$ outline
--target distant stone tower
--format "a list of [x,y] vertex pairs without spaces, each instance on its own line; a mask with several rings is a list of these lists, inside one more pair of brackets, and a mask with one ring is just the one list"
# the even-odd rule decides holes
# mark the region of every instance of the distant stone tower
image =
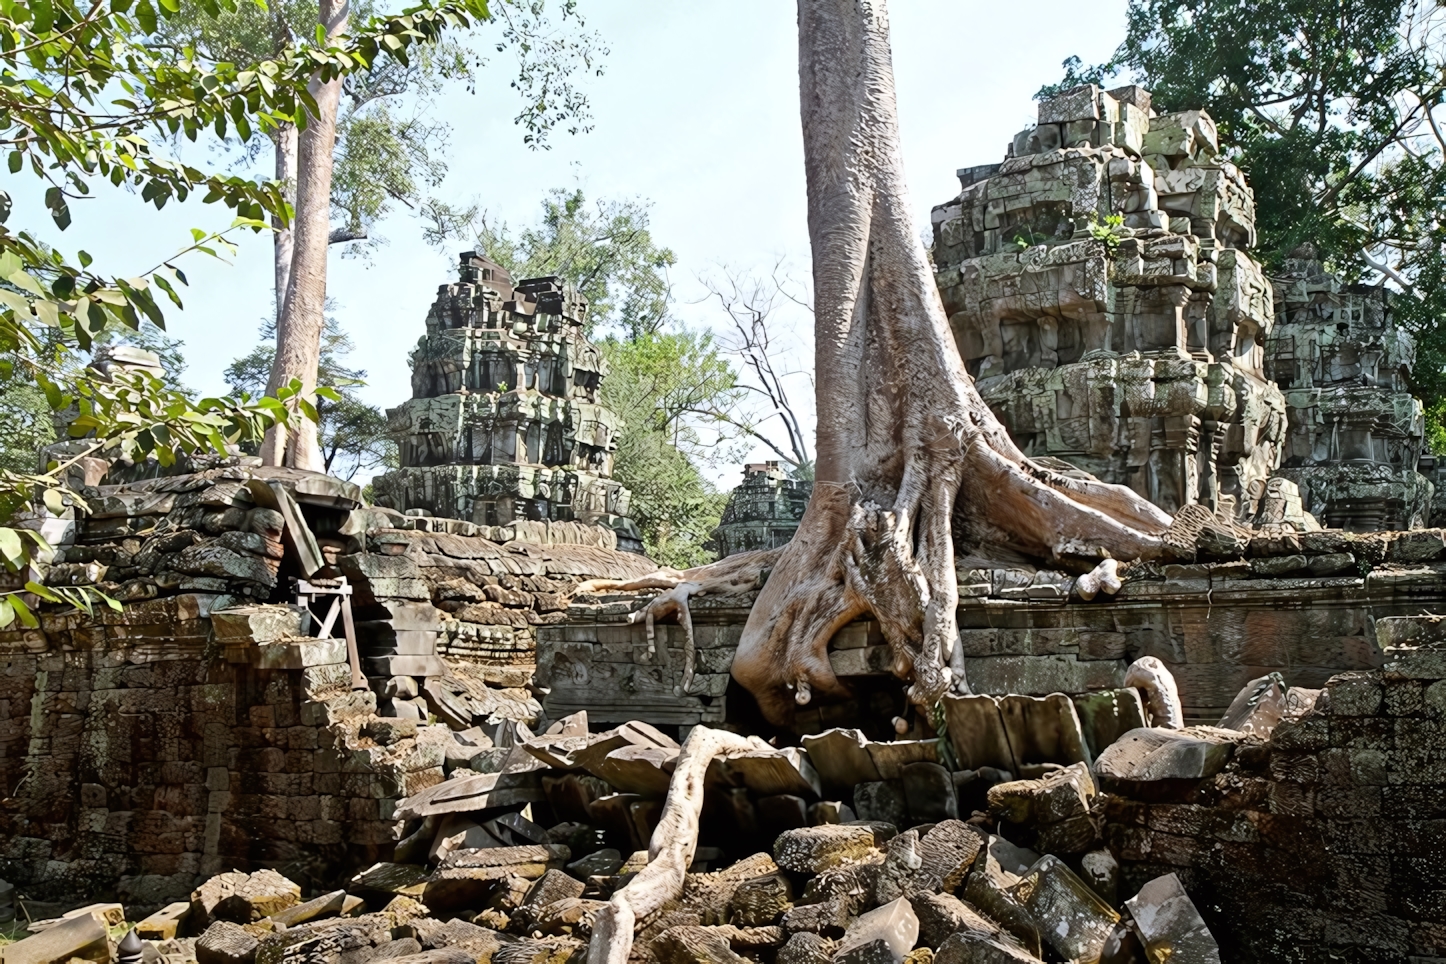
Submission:
[[426,321],[426,332],[411,355],[413,397],[387,413],[394,433],[399,438],[401,468],[375,478],[373,486],[377,503],[401,510],[413,509],[490,526],[505,526],[522,520],[594,523],[616,531],[619,548],[642,551],[637,527],[628,517],[629,490],[610,478],[620,420],[599,401],[598,390],[607,368],[601,353],[583,334],[588,302],[556,276],[512,282],[507,270],[474,251],[461,255],[460,281],[442,286]]
[[740,552],[781,547],[791,540],[798,527],[812,492],[813,482],[788,479],[776,461],[744,465],[744,482],[732,491],[718,526],[711,535],[711,541],[720,558]]
[[1298,484],[1303,507],[1325,525],[1356,531],[1396,530],[1423,527],[1430,522],[1433,486],[1416,470],[1424,448],[1424,418],[1421,403],[1410,394],[1409,374],[1415,362],[1415,339],[1391,321],[1391,292],[1378,286],[1346,285],[1324,270],[1312,245],[1302,245],[1272,278],[1277,322],[1267,341],[1266,372],[1284,391],[1289,423],[1279,475]]
[[1135,86],[1106,91],[1086,85],[1039,103],[1037,125],[1017,134],[1002,163],[959,170],[962,193],[933,211],[937,281],[963,358],[982,395],[1027,455],[1062,460],[1105,481],[1127,485],[1169,512],[1198,502],[1232,517],[1279,464],[1287,420],[1285,399],[1263,370],[1264,348],[1275,320],[1270,283],[1247,251],[1255,239],[1253,195],[1240,171],[1220,156],[1214,123],[1202,110],[1156,115],[1149,93]]

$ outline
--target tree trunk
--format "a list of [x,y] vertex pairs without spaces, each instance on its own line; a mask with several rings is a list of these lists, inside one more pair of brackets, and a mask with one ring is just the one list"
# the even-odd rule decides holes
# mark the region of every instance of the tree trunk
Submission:
[[[275,178],[283,187],[283,196],[295,210],[298,163],[298,133],[295,125],[282,123],[274,136],[275,156]],[[279,218],[273,217],[275,296],[275,312],[278,328],[284,312],[284,305],[292,264],[294,246],[291,226]]]
[[1109,557],[1130,559],[1158,555],[1171,517],[1124,487],[1066,478],[1034,464],[1019,450],[979,395],[963,366],[914,222],[901,159],[886,7],[884,0],[799,0],[800,84],[815,297],[817,464],[814,494],[794,540],[786,547],[751,612],[732,670],[770,719],[783,721],[815,691],[841,690],[827,658],[827,643],[844,623],[872,613],[892,649],[896,674],[911,680],[910,697],[924,706],[936,702],[952,682],[948,663],[957,635],[956,544],[981,560],[1023,554],[1061,566],[1088,569]]
[[[277,330],[277,349],[267,391],[271,394],[294,379],[301,381],[303,396],[314,405],[325,306],[327,258],[330,230],[330,208],[337,112],[342,84],[340,77],[324,84],[316,77],[309,86],[318,108],[298,137],[296,216],[294,220],[294,248]],[[260,451],[265,465],[283,465],[320,471],[322,464],[315,421],[298,417],[292,431],[277,427],[268,431]],[[321,0],[318,17],[330,42],[345,33],[349,14],[348,0]]]
[[[1081,582],[1082,595],[1118,588],[1114,560],[1156,557],[1172,518],[1125,487],[1067,478],[1030,461],[981,399],[963,366],[915,225],[902,170],[885,0],[799,0],[801,102],[815,296],[816,478],[813,496],[794,539],[778,554],[755,554],[756,575],[773,566],[753,608],[732,666],[733,676],[756,697],[766,717],[781,725],[816,693],[844,693],[827,659],[827,645],[839,627],[872,613],[892,650],[895,674],[911,682],[910,699],[930,706],[951,686],[967,692],[965,681],[952,679],[949,661],[957,635],[956,545],[970,566],[1025,556],[1090,576]],[[675,576],[689,585],[682,599],[670,592],[655,601],[664,613],[686,606],[688,596],[736,586],[750,559],[734,557]]]

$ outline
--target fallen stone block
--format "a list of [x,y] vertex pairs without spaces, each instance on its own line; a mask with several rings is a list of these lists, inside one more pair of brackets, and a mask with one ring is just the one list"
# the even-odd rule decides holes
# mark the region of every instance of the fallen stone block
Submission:
[[259,941],[238,924],[224,920],[217,920],[209,926],[197,941],[195,947],[197,964],[249,964],[255,959]]
[[1149,725],[1139,691],[1133,687],[1107,690],[1070,696],[1078,715],[1088,751],[1093,759],[1126,732]]
[[[919,922],[908,900],[900,897],[861,916],[849,925],[835,956],[836,961],[842,955],[854,949],[881,942],[892,955],[892,960],[898,962],[917,944],[919,932]],[[862,963],[873,959],[866,954],[858,960]]]
[[372,960],[387,960],[408,957],[422,952],[421,943],[414,938],[407,937],[392,940],[377,947]]
[[919,762],[903,766],[901,773],[901,782],[907,809],[912,820],[919,823],[936,823],[942,820],[960,817],[956,792],[951,772],[940,764],[929,762]]
[[981,915],[970,905],[951,894],[922,892],[911,896],[910,901],[919,922],[919,943],[937,949],[953,934],[960,931],[968,931],[982,938],[997,939],[1003,932],[999,926]]
[[907,807],[901,786],[896,782],[878,781],[856,785],[853,792],[853,808],[860,821],[876,821],[890,824],[896,827],[907,827]]
[[317,918],[341,914],[347,895],[345,890],[338,890],[287,908],[271,915],[266,919],[285,927],[291,927]]
[[1220,728],[1242,732],[1247,734],[1268,737],[1278,723],[1285,717],[1288,705],[1287,688],[1280,673],[1272,673],[1253,680],[1246,684],[1237,695],[1218,724]]
[[816,874],[822,871],[862,857],[874,847],[874,835],[868,828],[845,825],[821,825],[787,831],[778,837],[774,846],[774,858],[780,868],[796,872]]
[[533,917],[532,927],[543,934],[575,936],[589,940],[597,911],[606,905],[605,901],[594,900],[577,897],[568,897],[553,902],[541,908]]
[[729,909],[729,924],[739,927],[760,927],[774,925],[785,912],[793,906],[793,888],[789,878],[780,872],[752,878],[739,884],[733,894]]
[[869,942],[838,949],[831,960],[831,964],[898,964],[903,958],[894,954],[887,940],[880,938]]
[[176,937],[179,929],[191,913],[191,904],[186,900],[169,904],[145,918],[136,925],[136,933],[143,939],[155,941],[171,940]]
[[378,863],[355,875],[348,884],[348,891],[361,895],[383,897],[389,895],[398,895],[417,898],[424,892],[428,876],[427,870],[419,865],[383,862]]
[[841,898],[834,898],[819,903],[795,906],[783,914],[782,923],[784,932],[790,936],[800,932],[807,932],[830,938],[842,937],[850,921],[849,901]]
[[952,935],[936,949],[933,959],[934,964],[1040,964],[1040,958],[1014,943],[994,938],[985,937],[971,931],[962,931]]
[[[429,950],[408,955],[389,958],[393,964],[478,964],[476,955],[460,948],[452,948],[448,947]],[[384,959],[375,955],[372,960]]]
[[580,898],[587,886],[582,882],[561,871],[549,870],[533,884],[526,896],[520,909],[526,914],[535,914],[554,902],[568,898]]
[[835,728],[819,733],[801,737],[801,742],[824,788],[831,794],[848,794],[858,784],[878,781],[880,777],[867,748],[868,741],[860,730]]
[[1073,702],[1061,692],[1044,696],[1009,695],[999,699],[999,710],[1015,761],[1021,766],[1028,763],[1091,763],[1080,721]]
[[1108,904],[1116,907],[1118,898],[1119,864],[1108,849],[1100,849],[1087,852],[1080,858],[1083,877],[1084,881]]
[[745,787],[760,798],[783,794],[806,797],[813,800],[822,794],[822,784],[808,754],[794,746],[777,749],[760,749],[716,759],[709,766],[709,779],[722,779],[731,784]]
[[1059,853],[1081,853],[1094,847],[1099,841],[1098,831],[1089,813],[1095,793],[1094,782],[1087,767],[1079,762],[1068,767],[1050,772],[1038,779],[1014,781],[996,785],[988,791],[989,810],[998,819],[1032,829],[1035,835],[1034,844],[1038,850]]
[[997,836],[990,836],[986,846],[982,848],[965,885],[964,898],[985,916],[1001,925],[1030,953],[1038,958],[1041,948],[1041,938],[1034,917],[1025,909],[1012,890],[1032,865],[1040,859],[1040,855],[1017,847]]
[[1130,731],[1103,752],[1095,764],[1094,771],[1106,788],[1128,794],[1135,792],[1148,793],[1149,785],[1156,784],[1163,791],[1171,790],[1171,785],[1190,784],[1220,773],[1245,735],[1204,725],[1182,729],[1147,728]]
[[116,927],[125,922],[125,910],[121,904],[113,902],[101,902],[87,905],[66,912],[62,915],[62,919],[69,919],[84,915],[89,915],[97,918],[104,925],[108,927]]
[[607,848],[588,855],[566,865],[565,870],[577,879],[585,881],[594,876],[611,876],[617,873],[624,863],[624,859],[620,852],[615,849]]
[[904,767],[912,763],[923,762],[939,763],[939,739],[901,740],[885,742],[869,742],[866,748],[883,781],[892,781],[900,778]]
[[993,767],[1014,771],[1017,767],[1000,712],[998,699],[987,695],[945,696],[942,701],[950,740],[962,768],[976,770],[981,767]]
[[913,891],[956,891],[968,875],[986,841],[985,835],[974,827],[957,820],[946,820],[937,824],[922,836],[918,849],[920,866],[913,876],[912,887]]
[[725,936],[712,927],[698,926],[678,926],[667,929],[651,942],[648,948],[654,960],[660,964],[747,964],[747,959],[734,952]]
[[812,932],[802,931],[793,934],[778,952],[776,960],[777,964],[828,964],[833,952],[835,942]]
[[1009,889],[1011,895],[1032,919],[1043,942],[1064,958],[1070,960],[1098,960],[1104,944],[1120,919],[1119,915],[1054,855],[1045,855]]
[[1144,942],[1147,953],[1152,961],[1168,961],[1172,964],[1220,964],[1221,959],[1218,945],[1175,874],[1171,873],[1148,882],[1126,905]]
[[250,874],[235,872],[220,874],[203,883],[192,895],[193,912],[204,925],[217,920],[243,923],[257,921],[301,902],[301,887],[273,870],[265,869]]
[[0,964],[63,964],[73,958],[105,963],[110,961],[110,952],[105,925],[93,915],[86,914],[77,917],[66,919],[42,932],[7,945],[0,947]]

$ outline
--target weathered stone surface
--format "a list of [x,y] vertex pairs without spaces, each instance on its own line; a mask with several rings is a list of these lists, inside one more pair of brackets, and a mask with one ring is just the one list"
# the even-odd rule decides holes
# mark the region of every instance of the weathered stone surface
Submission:
[[834,942],[813,932],[801,931],[793,934],[778,952],[777,964],[827,964],[832,956]]
[[93,915],[85,914],[59,922],[39,933],[0,948],[0,960],[5,964],[62,964],[72,958],[105,963],[111,960],[105,925]]
[[877,781],[859,784],[853,789],[853,808],[860,821],[886,823],[896,827],[906,826],[908,817],[907,806],[901,786],[897,782]]
[[216,920],[244,923],[260,920],[299,903],[301,899],[301,887],[273,870],[266,869],[250,874],[235,872],[218,875],[206,881],[192,895],[193,913],[204,922]]
[[874,835],[868,828],[843,825],[822,825],[791,830],[780,835],[774,843],[774,860],[785,870],[814,874],[866,855],[874,845]]
[[191,913],[191,905],[188,900],[169,904],[148,916],[136,924],[136,932],[141,938],[154,941],[163,941],[175,938],[179,929]]
[[917,891],[940,891],[952,892],[958,889],[976,861],[980,850],[986,842],[983,834],[974,827],[957,820],[945,820],[936,824],[922,836],[918,849],[920,866],[913,876],[913,889]]
[[1156,728],[1134,729],[1105,750],[1095,764],[1094,771],[1107,785],[1130,786],[1168,781],[1198,781],[1221,771],[1242,738],[1241,734],[1209,727],[1190,727],[1179,731]]
[[909,814],[917,822],[935,822],[960,817],[954,783],[950,772],[938,763],[918,762],[902,767],[901,781]]
[[195,951],[198,964],[250,964],[255,958],[259,941],[239,925],[226,920],[217,920],[209,926],[196,943]]
[[649,948],[653,958],[661,964],[710,964],[715,961],[721,964],[745,964],[746,959],[734,952],[725,936],[715,929],[708,927],[681,926],[668,929],[654,939]]
[[1010,887],[1010,894],[1032,919],[1043,942],[1064,958],[1074,960],[1097,960],[1107,939],[1119,920],[1119,914],[1106,904],[1057,857],[1045,855]]
[[880,938],[864,943],[849,945],[846,937],[844,943],[831,959],[832,964],[897,964],[902,958],[895,955],[887,940]]
[[[855,948],[861,948],[877,942],[882,942],[894,961],[898,961],[914,947],[919,935],[919,921],[908,901],[901,897],[862,915],[850,924],[839,946],[835,959]],[[857,958],[862,963],[872,959],[867,956]]]
[[1218,945],[1174,873],[1150,881],[1126,904],[1151,956],[1180,964],[1219,964],[1221,958]]
[[1037,956],[1042,944],[1037,923],[1013,892],[1013,888],[1039,858],[1038,854],[1015,847],[997,836],[990,836],[987,846],[982,848],[966,883],[964,894],[965,899],[987,917],[996,922],[1016,938],[1026,949]]
[[733,894],[730,909],[729,924],[740,927],[757,927],[773,925],[778,921],[782,914],[793,906],[793,886],[784,874],[768,874],[747,880],[739,884]]
[[973,931],[962,931],[947,938],[936,950],[933,960],[936,964],[1038,964],[1040,959],[1013,942],[1004,939],[987,937]]

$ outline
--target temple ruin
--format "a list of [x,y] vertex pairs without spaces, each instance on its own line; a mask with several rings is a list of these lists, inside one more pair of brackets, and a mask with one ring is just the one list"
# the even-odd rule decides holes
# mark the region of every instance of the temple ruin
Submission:
[[[519,281],[475,251],[462,255],[460,280],[442,287],[412,361],[413,397],[392,410],[403,466],[375,480],[376,506],[351,483],[232,456],[166,469],[90,460],[74,478],[90,510],[34,515],[56,545],[51,585],[95,584],[124,604],[91,612],[36,605],[39,626],[0,628],[0,919],[15,914],[20,941],[0,949],[0,964],[103,961],[221,964],[579,962],[616,901],[676,840],[657,828],[698,735],[728,730],[730,748],[696,774],[701,829],[676,896],[636,922],[634,960],[868,964],[993,962],[1432,961],[1446,958],[1446,622],[1446,530],[1431,528],[1434,469],[1408,378],[1413,348],[1381,290],[1343,286],[1304,248],[1270,278],[1252,258],[1253,200],[1246,177],[1223,159],[1207,112],[1155,113],[1145,90],[1085,87],[1046,100],[1001,164],[960,170],[961,195],[934,210],[935,268],[961,354],[985,398],[1029,455],[1061,471],[1126,484],[1176,515],[1162,560],[1121,563],[1118,592],[1084,595],[1079,573],[1026,562],[958,566],[957,689],[931,708],[911,707],[875,620],[843,625],[824,654],[849,694],[800,706],[789,725],[769,725],[729,669],[762,582],[698,598],[677,624],[642,615],[655,590],[608,591],[595,582],[649,577],[610,457],[622,426],[598,399],[607,365],[585,336],[586,302],[555,277]],[[722,556],[781,546],[798,526],[810,489],[769,464],[750,466],[713,538]]]
[[559,278],[528,279],[513,283],[507,270],[472,251],[461,255],[460,281],[442,286],[426,320],[426,332],[411,355],[413,397],[388,413],[399,442],[401,467],[374,480],[377,504],[494,526],[521,520],[594,523],[614,529],[626,549],[641,551],[641,538],[628,516],[629,491],[610,477],[619,424],[616,415],[599,401],[598,390],[607,368],[600,350],[584,337],[588,302]]

